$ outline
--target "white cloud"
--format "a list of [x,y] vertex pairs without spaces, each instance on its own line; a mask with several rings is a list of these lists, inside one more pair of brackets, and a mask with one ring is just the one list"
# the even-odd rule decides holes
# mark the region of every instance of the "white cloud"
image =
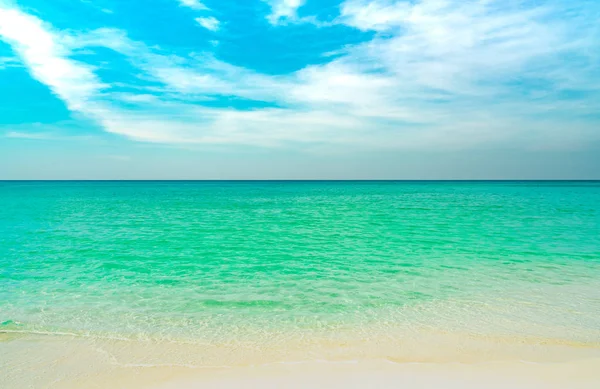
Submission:
[[195,18],[195,21],[201,26],[211,31],[218,31],[220,27],[220,21],[214,17],[210,16],[212,17],[201,17]]
[[0,57],[0,69],[3,69],[11,67],[18,67],[20,63],[18,59],[13,57]]
[[[3,134],[4,138],[45,141],[87,141],[96,140],[96,138],[90,135],[76,135],[66,134],[62,131],[54,129],[51,132],[47,131],[41,131],[33,132],[29,130],[25,131],[13,130],[15,131],[8,131]],[[51,126],[47,126],[36,124],[27,127],[53,127]],[[25,127],[22,124],[21,127]]]
[[[351,49],[344,61],[353,60],[355,64],[367,65],[371,71],[382,71],[390,75],[401,90],[396,96],[412,96],[424,100],[436,93],[458,101],[476,96],[498,100],[516,91],[513,81],[527,82],[530,78],[542,83],[553,93],[559,86],[559,75],[578,73],[577,77],[589,78],[575,70],[578,64],[563,60],[563,56],[591,49],[599,44],[588,37],[582,24],[578,30],[573,22],[557,18],[562,12],[549,6],[535,7],[519,1],[509,3],[498,0],[424,0],[414,3],[402,1],[364,1],[350,0],[342,4],[340,22],[365,30],[385,31],[385,36],[376,36],[372,41]],[[524,94],[516,94],[515,99],[527,98]]]
[[14,9],[0,8],[0,37],[11,44],[36,79],[49,86],[53,92],[66,102],[71,110],[81,110],[90,98],[106,86],[95,75],[91,67],[66,58],[69,52],[60,42],[60,37],[51,31],[38,19]]
[[359,0],[349,0],[342,3],[340,10],[340,21],[344,23],[362,30],[384,30],[394,26],[398,26],[405,21],[410,16],[412,8],[411,2],[403,1],[387,1],[377,0],[373,1]]
[[284,20],[293,20],[297,18],[297,11],[300,7],[304,5],[305,0],[265,0],[271,7],[271,13],[267,17],[267,18],[271,24],[277,24]]
[[[159,50],[131,40],[120,30],[103,29],[77,36],[61,34],[34,17],[13,9],[0,9],[0,35],[13,46],[33,76],[50,87],[70,108],[95,120],[107,131],[141,141],[167,143],[240,144],[273,147],[291,143],[304,145],[329,144],[391,149],[422,148],[466,148],[487,143],[514,147],[516,141],[537,147],[543,144],[562,145],[576,133],[583,139],[600,139],[591,122],[572,120],[568,115],[589,115],[600,110],[600,99],[590,99],[577,103],[556,100],[562,89],[586,86],[592,92],[600,90],[592,75],[598,41],[586,30],[562,20],[549,18],[552,9],[525,7],[500,1],[423,0],[415,3],[384,1],[344,3],[338,22],[364,30],[382,31],[370,41],[347,48],[327,64],[313,65],[286,75],[267,75],[226,63],[206,54],[180,57],[162,54]],[[97,77],[92,66],[71,59],[71,51],[102,45],[123,54],[148,79],[161,83],[162,87],[135,93],[114,92]],[[256,100],[271,106],[256,109],[209,108],[197,103],[222,96]],[[531,78],[544,85],[544,95],[533,97],[523,92],[515,92],[515,84],[527,82]],[[563,60],[568,53],[585,53],[590,57],[574,64]],[[561,130],[570,125],[569,133]]]
[[198,0],[178,0],[181,6],[187,7],[196,10],[207,10],[208,8]]
[[10,131],[3,134],[7,138],[21,139],[36,140],[44,140],[53,139],[54,135],[47,133],[34,133],[15,131]]

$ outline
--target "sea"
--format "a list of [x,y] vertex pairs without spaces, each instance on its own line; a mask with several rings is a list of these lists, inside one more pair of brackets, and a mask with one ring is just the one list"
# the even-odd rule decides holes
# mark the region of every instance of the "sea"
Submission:
[[[208,366],[304,360],[382,358],[407,362],[469,358],[481,351],[478,341],[505,345],[552,345],[597,349],[600,344],[600,181],[8,181],[0,182],[0,344],[20,339],[82,339],[100,344],[119,344],[112,356],[137,355],[127,363],[176,363],[181,365]],[[129,352],[127,344],[153,352]]]

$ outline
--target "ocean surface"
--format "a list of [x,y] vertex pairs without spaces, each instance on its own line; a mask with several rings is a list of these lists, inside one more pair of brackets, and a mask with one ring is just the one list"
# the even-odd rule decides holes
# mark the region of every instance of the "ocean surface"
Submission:
[[491,338],[507,338],[582,345],[600,345],[600,182],[0,182],[0,333],[29,334],[172,343],[211,346],[241,344],[274,348],[317,339],[345,345],[343,339],[367,339],[393,334],[452,333]]

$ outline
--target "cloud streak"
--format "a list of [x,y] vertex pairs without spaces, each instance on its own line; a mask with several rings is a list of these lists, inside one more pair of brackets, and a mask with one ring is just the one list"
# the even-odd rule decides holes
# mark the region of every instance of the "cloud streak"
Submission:
[[194,20],[201,26],[206,29],[214,32],[219,30],[220,26],[220,24],[219,20],[214,17],[199,17]]
[[179,4],[184,7],[190,8],[194,10],[208,10],[208,7],[207,7],[198,0],[178,0]]
[[10,44],[26,65],[34,78],[47,85],[60,98],[66,103],[70,110],[83,110],[94,96],[106,87],[94,73],[90,66],[68,59],[69,50],[60,43],[60,37],[37,18],[21,12],[15,9],[0,8],[0,36]]
[[54,135],[47,133],[32,133],[16,131],[8,131],[3,135],[7,138],[19,139],[38,140],[44,140],[55,139]]

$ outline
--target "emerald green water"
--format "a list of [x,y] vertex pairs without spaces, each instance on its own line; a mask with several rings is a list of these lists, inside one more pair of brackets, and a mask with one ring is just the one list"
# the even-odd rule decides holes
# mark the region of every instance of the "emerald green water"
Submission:
[[342,331],[408,331],[426,328],[477,334],[546,337],[579,342],[600,342],[600,182],[7,182],[0,182],[0,332],[67,334],[126,339],[183,339],[190,342],[231,342],[240,339],[286,340],[291,336],[326,336]]

